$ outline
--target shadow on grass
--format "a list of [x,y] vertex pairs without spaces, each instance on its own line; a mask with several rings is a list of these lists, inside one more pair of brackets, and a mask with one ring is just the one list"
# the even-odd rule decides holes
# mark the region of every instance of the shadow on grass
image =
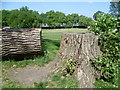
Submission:
[[[49,49],[50,50],[51,49],[55,50],[57,48],[61,47],[60,46],[60,40],[53,40],[47,39],[43,39],[42,42],[42,50],[43,52],[48,50]],[[56,48],[54,49],[52,48]]]

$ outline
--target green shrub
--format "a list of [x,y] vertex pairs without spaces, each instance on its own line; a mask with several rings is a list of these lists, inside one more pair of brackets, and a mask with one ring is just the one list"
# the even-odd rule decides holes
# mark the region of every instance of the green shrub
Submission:
[[101,50],[103,53],[103,55],[95,60],[92,60],[93,66],[95,66],[97,70],[98,70],[102,73],[101,74],[100,78],[104,80],[112,83],[116,85],[118,85],[118,72],[119,68],[120,64],[119,66],[120,49],[119,51],[120,47],[120,43],[119,45],[120,39],[120,35],[119,28],[116,27],[119,27],[119,22],[118,22],[120,18],[115,16],[113,16],[109,14],[102,14],[102,16],[101,14],[95,22],[93,26],[92,24],[92,29],[91,29],[95,34],[100,36],[99,41],[100,46]]

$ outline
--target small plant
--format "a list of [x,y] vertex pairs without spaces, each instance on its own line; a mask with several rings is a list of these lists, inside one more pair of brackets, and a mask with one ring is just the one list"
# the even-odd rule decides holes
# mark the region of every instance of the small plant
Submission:
[[62,71],[66,74],[70,74],[71,76],[74,72],[76,68],[76,66],[77,66],[75,61],[71,58],[67,60],[65,65],[62,69]]

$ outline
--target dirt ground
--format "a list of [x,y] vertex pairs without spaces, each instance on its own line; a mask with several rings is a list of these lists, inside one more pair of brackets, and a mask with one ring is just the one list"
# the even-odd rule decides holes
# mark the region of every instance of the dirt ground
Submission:
[[50,62],[50,63],[45,65],[44,67],[34,66],[27,66],[24,68],[16,68],[10,69],[6,71],[5,77],[10,79],[12,81],[18,82],[19,83],[26,87],[29,87],[34,85],[34,82],[41,82],[46,81],[50,79],[50,77],[48,77],[49,74],[54,71],[55,67],[55,61],[54,61]]

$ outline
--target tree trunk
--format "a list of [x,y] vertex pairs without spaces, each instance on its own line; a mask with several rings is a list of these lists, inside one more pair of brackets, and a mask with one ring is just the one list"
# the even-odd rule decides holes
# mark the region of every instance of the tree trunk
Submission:
[[2,58],[2,60],[8,60],[12,59],[17,60],[21,60],[30,58],[30,59],[35,57],[33,56],[37,56],[41,54],[42,53],[41,46],[41,33],[42,33],[41,29],[37,28],[33,29],[29,28],[24,28],[26,29],[2,29],[0,33],[1,33],[0,44],[0,48],[1,46],[2,52],[1,51],[0,55]]
[[95,71],[93,67],[91,65],[90,60],[92,60],[96,58],[100,55],[102,54],[98,45],[98,36],[97,36],[93,34],[88,33],[84,34],[72,33],[66,33],[62,35],[62,38],[60,47],[56,60],[57,58],[57,64],[56,62],[57,69],[58,69],[62,68],[65,62],[65,60],[67,60],[71,58],[76,61],[77,61],[78,65],[79,65],[77,69],[77,79],[80,83],[79,87],[82,88],[92,88],[93,86],[94,81],[95,83]]

